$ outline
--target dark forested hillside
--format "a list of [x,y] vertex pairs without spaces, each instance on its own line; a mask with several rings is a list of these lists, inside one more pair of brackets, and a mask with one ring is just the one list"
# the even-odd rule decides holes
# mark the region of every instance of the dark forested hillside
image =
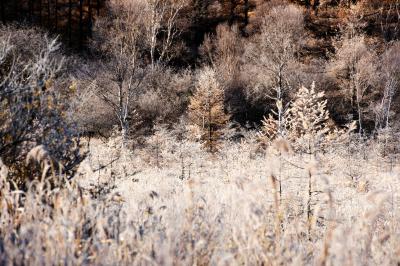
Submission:
[[1,21],[5,23],[14,21],[26,23],[43,27],[54,33],[61,34],[68,45],[82,48],[92,33],[93,23],[94,17],[99,15],[105,4],[105,0],[2,0],[0,6]]
[[[94,18],[107,10],[107,0],[3,0],[0,4],[0,16],[3,23],[14,21],[30,23],[44,27],[53,32],[61,34],[69,45],[83,47],[87,40],[92,35]],[[359,1],[355,11],[353,7],[358,0],[291,0],[290,2],[303,6],[307,11],[306,17],[307,27],[315,36],[323,38],[336,36],[340,29],[350,16],[354,16],[366,34],[383,38],[387,41],[399,38],[399,3],[395,0],[375,0]],[[249,36],[255,32],[260,18],[265,10],[281,2],[274,0],[192,0],[191,4],[186,8],[184,16],[189,24],[182,36],[186,39],[188,46],[193,47],[200,45],[203,40],[205,33],[215,32],[217,25],[225,23],[230,25],[237,24],[243,36]]]
[[[297,23],[291,31],[301,32],[302,37],[296,40],[298,47],[294,50],[296,61],[306,70],[300,70],[302,77],[299,81],[305,78],[305,71],[323,84],[330,98],[331,110],[337,122],[344,123],[349,112],[356,116],[355,93],[349,101],[334,88],[341,87],[348,78],[338,75],[334,77],[326,72],[334,64],[336,52],[340,51],[347,34],[360,36],[371,51],[378,56],[383,54],[388,45],[400,37],[400,3],[396,0],[293,0],[289,1],[271,0],[200,0],[172,1],[149,0],[150,5],[141,16],[148,21],[140,23],[141,31],[140,52],[137,56],[144,62],[161,63],[175,69],[196,68],[202,64],[223,64],[224,57],[235,58],[236,70],[231,75],[227,91],[226,104],[235,111],[232,117],[243,123],[249,120],[257,122],[265,115],[268,101],[258,102],[258,97],[244,96],[249,92],[247,86],[255,86],[255,81],[248,69],[251,61],[244,52],[252,50],[265,30],[271,34],[279,34],[272,28],[286,30],[285,18],[270,20],[266,19],[272,10],[292,4],[302,11],[302,23]],[[106,0],[3,0],[1,4],[1,19],[5,24],[15,21],[30,25],[40,26],[53,33],[60,34],[65,45],[85,52],[89,48],[94,56],[105,55],[99,48],[108,42],[107,31],[113,27],[112,23],[124,10],[119,7],[124,5],[124,1]],[[137,1],[134,8],[141,8],[143,2]],[[232,36],[227,31],[236,31]],[[378,93],[370,97],[380,97]],[[174,6],[168,10],[167,5]],[[284,15],[292,16],[292,12]],[[325,66],[321,72],[321,64]]]

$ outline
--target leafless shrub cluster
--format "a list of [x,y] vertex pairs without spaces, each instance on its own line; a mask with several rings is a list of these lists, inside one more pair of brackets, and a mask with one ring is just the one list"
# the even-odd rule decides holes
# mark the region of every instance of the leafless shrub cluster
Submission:
[[[58,164],[60,173],[72,174],[83,158],[80,149],[79,138],[73,124],[69,122],[68,109],[65,100],[65,95],[56,90],[54,84],[57,80],[57,75],[62,67],[62,58],[57,53],[59,46],[56,39],[52,39],[45,35],[40,35],[44,39],[39,39],[37,34],[31,30],[18,30],[14,32],[6,28],[2,28],[1,33],[0,89],[1,115],[0,140],[1,144],[0,156],[9,170],[9,177],[19,186],[24,186],[26,181],[41,175],[31,167],[25,167],[31,160],[24,160],[31,150],[40,145]],[[33,45],[30,51],[25,44],[14,40],[24,40],[32,40]],[[22,59],[21,55],[23,50],[28,51]],[[73,93],[73,87],[69,87],[70,93]]]

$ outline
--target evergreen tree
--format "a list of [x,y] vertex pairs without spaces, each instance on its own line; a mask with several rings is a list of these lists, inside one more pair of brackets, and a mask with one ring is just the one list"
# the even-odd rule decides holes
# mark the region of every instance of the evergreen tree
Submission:
[[349,134],[353,132],[356,128],[356,121],[353,121],[341,128],[336,127],[326,107],[328,101],[323,99],[325,94],[324,92],[315,92],[315,85],[314,81],[310,89],[302,86],[297,93],[294,100],[288,108],[283,108],[282,103],[277,101],[277,109],[282,111],[281,119],[279,120],[276,112],[272,109],[272,114],[262,120],[262,125],[260,135],[260,140],[262,144],[270,144],[277,139],[285,139],[290,141],[298,151],[312,154],[325,147],[334,143],[339,143],[348,140]]
[[197,129],[199,133],[199,137],[209,152],[216,152],[218,149],[219,143],[223,135],[223,130],[226,126],[229,120],[230,116],[224,112],[224,91],[216,77],[215,71],[210,68],[205,68],[200,74],[198,79],[196,91],[190,100],[189,111],[189,118],[191,125]]
[[285,138],[287,134],[288,126],[288,120],[287,120],[289,109],[288,110],[288,104],[284,107],[282,101],[277,99],[276,102],[276,110],[271,110],[272,114],[267,117],[264,116],[264,118],[262,121],[261,136],[262,140],[264,140],[269,143],[270,143],[277,138]]
[[315,85],[314,81],[310,89],[303,86],[298,90],[296,97],[289,110],[287,119],[289,126],[289,131],[288,138],[294,142],[299,150],[309,153],[315,153],[321,143],[328,134],[330,130],[328,123],[329,117],[329,112],[326,107],[328,101],[324,99],[324,92],[315,92]]

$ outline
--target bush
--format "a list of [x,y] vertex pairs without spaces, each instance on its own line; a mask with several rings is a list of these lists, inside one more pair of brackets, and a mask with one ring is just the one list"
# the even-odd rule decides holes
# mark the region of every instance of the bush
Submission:
[[[68,116],[68,102],[66,97],[74,92],[76,86],[70,86],[68,93],[61,93],[57,90],[55,85],[58,81],[59,73],[63,64],[63,59],[59,51],[60,46],[55,39],[51,39],[46,35],[31,30],[27,30],[12,27],[0,29],[0,125],[0,157],[9,170],[8,178],[19,186],[24,185],[27,179],[40,176],[51,166],[53,172],[64,173],[69,177],[73,176],[77,166],[85,156],[81,153],[79,138],[75,129]],[[36,163],[32,164],[27,158],[29,153]],[[32,46],[25,45],[28,43],[32,44]]]

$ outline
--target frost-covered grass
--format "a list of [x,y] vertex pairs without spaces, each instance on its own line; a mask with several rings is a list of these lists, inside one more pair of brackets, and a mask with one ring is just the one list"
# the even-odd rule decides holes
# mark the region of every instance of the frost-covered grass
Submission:
[[[398,263],[400,252],[400,188],[398,163],[395,156],[381,157],[377,145],[335,147],[331,151],[313,158],[308,155],[285,154],[281,156],[271,149],[264,153],[257,153],[253,142],[227,143],[218,155],[205,154],[197,144],[188,142],[180,143],[165,137],[157,142],[159,149],[144,148],[120,154],[117,142],[110,141],[105,144],[98,140],[92,141],[89,156],[81,167],[80,173],[71,185],[60,189],[46,189],[46,183],[34,182],[26,193],[10,190],[5,182],[0,183],[0,264],[51,265],[55,264],[76,265],[84,264],[105,265],[344,265],[392,265]],[[311,179],[311,192],[308,186]]]

